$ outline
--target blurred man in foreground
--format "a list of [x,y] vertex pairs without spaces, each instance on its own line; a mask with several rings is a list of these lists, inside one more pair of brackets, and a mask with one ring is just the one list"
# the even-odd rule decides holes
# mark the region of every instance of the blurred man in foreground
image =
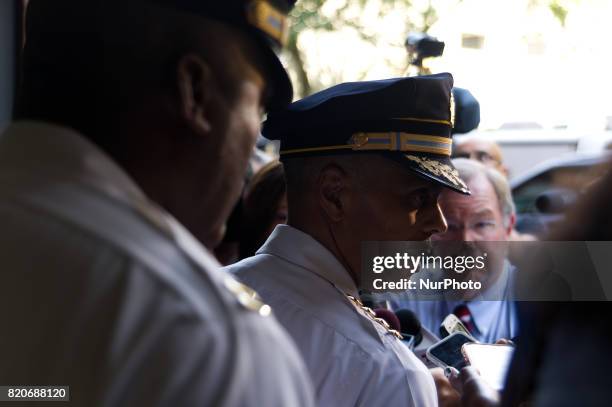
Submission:
[[223,235],[224,223],[241,189],[243,173],[258,133],[264,107],[282,107],[292,99],[289,79],[266,42],[281,40],[288,3],[228,1],[221,4],[197,1],[121,1],[31,0],[29,6],[20,119],[5,132],[0,143],[0,262],[3,272],[1,316],[7,327],[0,337],[0,384],[70,386],[70,402],[80,406],[309,406],[313,402],[309,380],[293,344],[252,290],[220,272],[216,261],[180,223],[197,235],[208,249],[215,246]]
[[[491,388],[474,368],[464,368],[458,376],[450,377],[453,384],[462,394],[462,405],[466,407],[520,407],[528,405],[547,407],[571,407],[575,406],[594,407],[610,405],[610,388],[612,380],[607,368],[612,362],[612,357],[609,351],[612,328],[610,317],[612,309],[608,294],[607,301],[600,301],[597,295],[588,301],[548,301],[519,303],[521,334],[506,380],[506,386],[501,394]],[[569,212],[561,227],[546,238],[551,241],[593,243],[595,250],[583,267],[576,268],[575,272],[582,276],[590,267],[591,262],[599,263],[601,273],[608,273],[612,235],[612,213],[609,209],[612,204],[612,170],[600,180],[594,184]],[[609,289],[609,281],[602,284]],[[524,272],[535,271],[528,268]]]
[[[443,191],[440,197],[440,206],[447,220],[448,228],[446,232],[431,236],[438,251],[434,255],[484,255],[486,259],[486,270],[465,271],[461,274],[452,273],[458,281],[472,280],[482,282],[482,289],[445,293],[448,299],[440,295],[439,301],[421,301],[408,294],[392,296],[391,304],[395,309],[405,308],[413,310],[423,325],[432,332],[438,332],[441,324],[446,316],[452,313],[459,318],[478,341],[492,343],[501,338],[513,338],[518,334],[517,317],[513,299],[516,270],[507,259],[509,236],[515,221],[514,206],[508,183],[500,173],[473,160],[455,159],[453,163],[462,179],[467,183],[472,195],[467,196],[448,190]],[[413,276],[422,279],[436,278],[427,272],[421,272]],[[449,271],[439,270],[433,274],[443,278],[448,276]],[[461,253],[450,253],[456,249]]]
[[361,243],[370,240],[402,240],[421,241],[446,230],[445,220],[438,205],[438,195],[446,187],[467,194],[467,188],[450,163],[451,138],[450,97],[452,78],[448,73],[423,77],[341,84],[293,103],[288,110],[270,115],[264,127],[265,137],[281,140],[281,159],[285,165],[289,214],[288,225],[279,225],[256,255],[229,267],[239,278],[256,288],[265,300],[270,303],[280,321],[296,341],[312,377],[320,406],[433,406],[437,405],[435,385],[430,373],[418,359],[398,338],[399,333],[376,319],[370,309],[363,306],[358,294],[361,271]]

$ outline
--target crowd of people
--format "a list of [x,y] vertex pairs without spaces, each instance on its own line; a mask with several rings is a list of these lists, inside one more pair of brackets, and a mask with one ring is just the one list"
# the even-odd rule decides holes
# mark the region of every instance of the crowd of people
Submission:
[[[489,141],[470,137],[454,144],[453,77],[449,73],[338,84],[293,102],[290,78],[275,53],[283,44],[293,0],[229,0],[221,3],[190,0],[138,0],[126,1],[30,0],[15,119],[0,137],[0,262],[3,272],[0,314],[6,325],[0,337],[0,386],[70,386],[70,406],[466,406],[606,406],[608,399],[607,302],[515,302],[513,295],[520,274],[529,273],[521,251],[509,250],[510,242],[532,242],[537,237],[516,231],[516,213],[500,147]],[[484,289],[426,302],[408,293],[372,293],[363,287],[363,243],[373,241],[457,243],[472,253],[489,253],[486,273],[465,272],[460,278],[480,281]],[[447,315],[455,315],[475,341],[516,347],[503,390],[493,389],[473,367],[447,371],[426,364],[395,326],[371,309],[375,303],[386,311],[411,310],[426,333],[437,332]],[[609,240],[610,174],[593,184],[547,241]],[[280,142],[279,154],[269,156],[255,147],[261,130],[264,138]]]

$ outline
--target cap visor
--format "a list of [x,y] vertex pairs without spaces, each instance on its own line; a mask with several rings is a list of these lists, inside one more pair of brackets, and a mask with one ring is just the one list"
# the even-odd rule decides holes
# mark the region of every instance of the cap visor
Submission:
[[431,154],[388,154],[388,157],[401,164],[407,167],[413,172],[422,178],[458,192],[465,195],[471,194],[465,182],[459,178],[458,174],[452,163],[450,158]]

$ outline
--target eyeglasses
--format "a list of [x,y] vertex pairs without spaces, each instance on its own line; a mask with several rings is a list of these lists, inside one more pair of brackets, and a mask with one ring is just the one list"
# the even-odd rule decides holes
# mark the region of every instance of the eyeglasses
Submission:
[[485,151],[476,150],[478,151],[466,152],[460,152],[452,154],[451,158],[455,159],[456,158],[463,158],[476,160],[483,163],[489,163],[494,162],[499,164],[499,161],[490,154]]
[[444,241],[447,240],[459,240],[456,234],[462,234],[469,231],[469,235],[475,240],[488,240],[492,233],[497,233],[498,228],[501,224],[490,218],[485,218],[483,219],[477,219],[471,220],[465,223],[455,222],[451,219],[447,219],[447,231],[444,233],[432,236],[432,240]]

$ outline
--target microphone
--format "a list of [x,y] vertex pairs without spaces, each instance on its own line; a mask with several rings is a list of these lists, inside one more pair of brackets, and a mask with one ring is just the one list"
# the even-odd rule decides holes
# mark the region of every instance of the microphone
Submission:
[[373,310],[377,318],[381,318],[387,322],[391,329],[401,332],[400,322],[397,316],[391,311],[387,309],[381,308]]
[[448,314],[443,321],[439,327],[439,331],[441,338],[445,338],[450,335],[456,332],[461,332],[472,338],[474,337],[467,328],[455,314]]
[[406,309],[400,309],[395,314],[401,327],[400,332],[403,334],[413,335],[414,339],[414,347],[418,346],[423,340],[422,327],[420,322],[416,315],[413,311]]

